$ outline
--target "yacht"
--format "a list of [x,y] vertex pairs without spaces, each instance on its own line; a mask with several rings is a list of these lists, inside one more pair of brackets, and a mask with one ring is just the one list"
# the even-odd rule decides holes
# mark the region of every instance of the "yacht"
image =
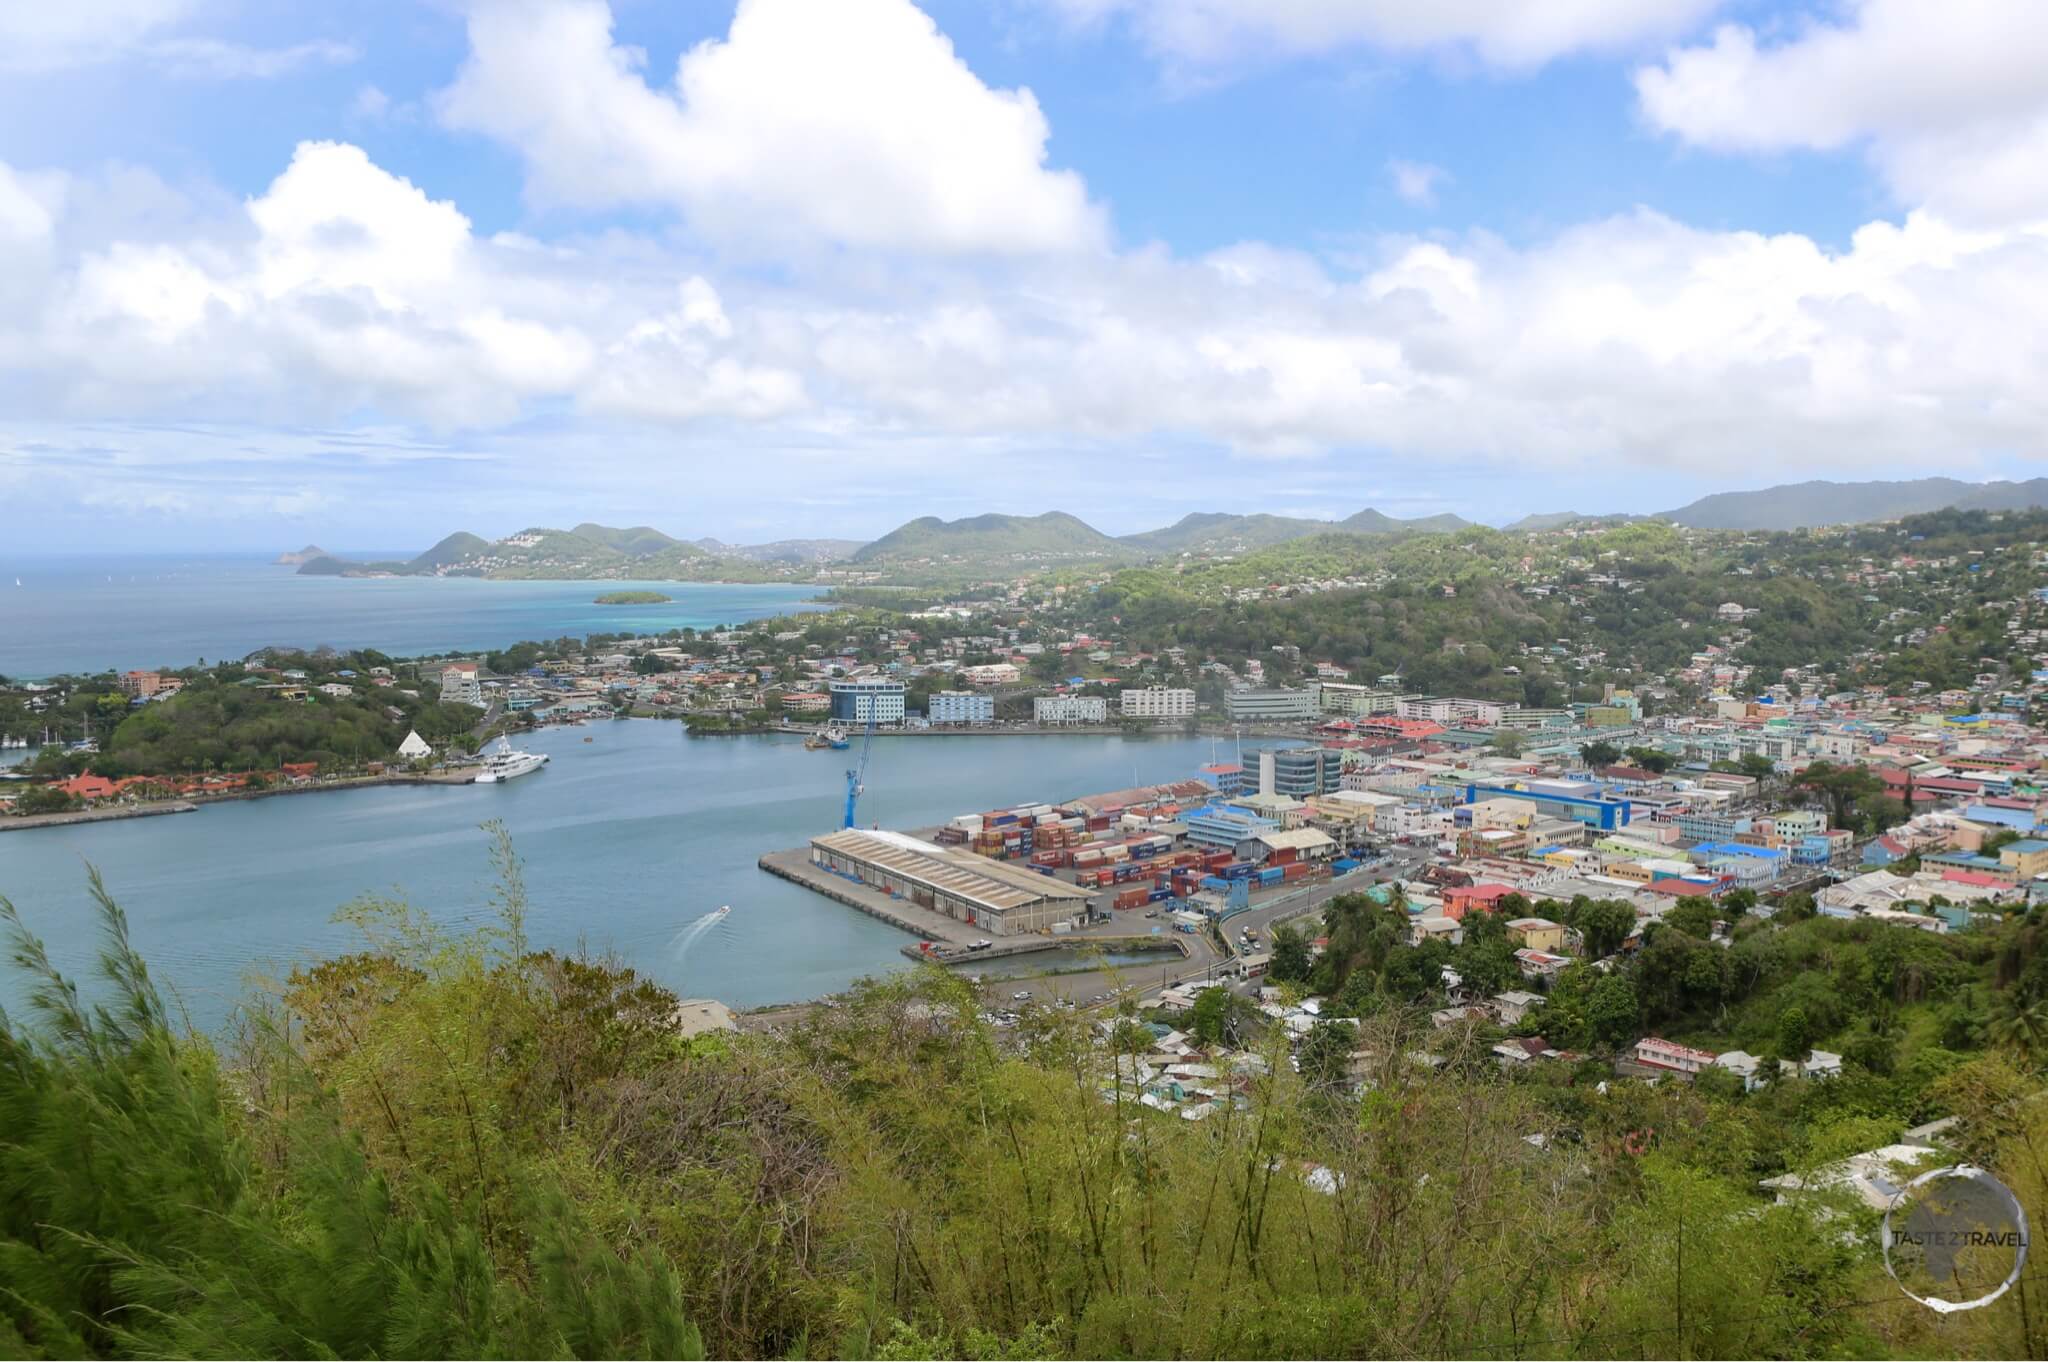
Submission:
[[542,753],[532,753],[512,748],[508,738],[501,737],[486,761],[483,769],[475,778],[476,783],[499,783],[536,772],[549,761],[549,755]]

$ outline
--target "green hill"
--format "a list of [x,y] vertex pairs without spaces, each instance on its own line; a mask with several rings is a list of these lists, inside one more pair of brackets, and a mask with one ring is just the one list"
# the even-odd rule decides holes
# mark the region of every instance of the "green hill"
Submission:
[[915,519],[853,553],[852,562],[883,563],[919,560],[971,564],[997,564],[1095,558],[1117,560],[1135,556],[1135,550],[1064,512],[1051,512],[1033,517],[988,514],[951,521],[928,516]]
[[425,552],[410,560],[407,566],[416,571],[431,571],[437,568],[462,562],[489,552],[490,542],[468,532],[457,532],[447,536]]
[[2014,510],[2048,506],[2048,479],[1972,483],[1942,476],[1914,480],[1849,482],[1817,480],[1750,491],[1716,493],[1664,514],[1665,518],[1694,529],[1783,530],[1887,520],[1946,509],[1981,510]]
[[1166,528],[1119,537],[1121,542],[1148,552],[1171,553],[1198,551],[1216,552],[1249,551],[1312,535],[1332,532],[1332,522],[1267,514],[1239,514],[1200,512],[1190,514]]
[[1355,533],[1374,534],[1413,532],[1449,532],[1470,527],[1471,523],[1454,514],[1446,513],[1412,519],[1402,519],[1388,516],[1373,508],[1366,508],[1338,523],[1337,528]]
[[646,526],[618,529],[586,522],[576,526],[569,534],[635,557],[667,552],[686,557],[702,554],[702,549]]

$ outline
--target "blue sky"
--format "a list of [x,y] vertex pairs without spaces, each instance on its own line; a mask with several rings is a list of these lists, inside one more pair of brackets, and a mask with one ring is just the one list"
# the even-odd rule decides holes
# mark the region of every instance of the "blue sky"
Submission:
[[115,540],[132,549],[424,543],[455,527],[492,535],[589,518],[734,539],[876,534],[913,515],[1067,509],[1117,533],[1216,508],[1343,516],[1365,505],[1502,522],[1533,510],[1663,510],[1705,492],[1809,477],[2030,476],[2041,470],[2048,233],[2048,9],[2021,2],[1572,0],[1522,8],[1462,0],[932,0],[334,0],[88,0],[0,13],[0,497],[40,511],[10,528],[28,551]]

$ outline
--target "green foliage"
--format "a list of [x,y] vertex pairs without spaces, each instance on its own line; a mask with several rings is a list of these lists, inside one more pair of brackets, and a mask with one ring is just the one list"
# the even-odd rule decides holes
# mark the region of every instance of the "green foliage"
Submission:
[[[1743,926],[1729,947],[1662,930],[1630,968],[1568,968],[1532,1021],[1560,1047],[1619,1047],[1647,1026],[1721,1015],[1738,1032],[1804,1012],[1801,1031],[1887,1040],[1894,1066],[1744,1092],[1716,1076],[1653,1087],[1551,1062],[1501,1069],[1483,1029],[1434,1029],[1405,1003],[1447,958],[1459,969],[1507,945],[1493,914],[1471,914],[1464,946],[1405,946],[1387,908],[1347,895],[1329,925],[1360,1020],[1318,1022],[1296,1045],[1219,989],[1199,995],[1194,1031],[1240,1047],[1205,1121],[1154,1111],[1115,1053],[1143,1055],[1152,1036],[1128,1014],[1103,1038],[1090,1018],[1032,1009],[1016,1032],[992,1031],[972,986],[933,967],[861,985],[774,1033],[682,1040],[671,1026],[675,998],[614,964],[533,951],[521,867],[499,836],[497,911],[483,928],[456,932],[401,900],[364,901],[346,910],[362,949],[302,969],[217,1043],[176,1034],[114,907],[94,882],[108,947],[93,991],[58,977],[6,907],[34,1023],[0,1022],[0,1352],[68,1356],[1502,1356],[2042,1356],[2048,1337],[2016,1301],[1940,1323],[1890,1291],[1866,1225],[1824,1198],[1775,1204],[1756,1182],[1885,1143],[1911,1121],[1958,1114],[1967,1148],[2040,1214],[2048,1108],[2017,1041],[1963,1054],[1932,1045],[1932,1009],[2038,995],[2041,927],[2019,922],[1975,942],[1824,919]],[[1588,922],[1589,905],[1535,905]]]

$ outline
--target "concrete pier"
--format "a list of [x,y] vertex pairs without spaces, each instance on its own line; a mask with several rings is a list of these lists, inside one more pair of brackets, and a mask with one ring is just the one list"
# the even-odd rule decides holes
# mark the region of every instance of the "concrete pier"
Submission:
[[759,858],[758,865],[765,872],[799,885],[926,940],[961,948],[979,937],[972,926],[826,870],[811,863],[808,848],[768,853]]

